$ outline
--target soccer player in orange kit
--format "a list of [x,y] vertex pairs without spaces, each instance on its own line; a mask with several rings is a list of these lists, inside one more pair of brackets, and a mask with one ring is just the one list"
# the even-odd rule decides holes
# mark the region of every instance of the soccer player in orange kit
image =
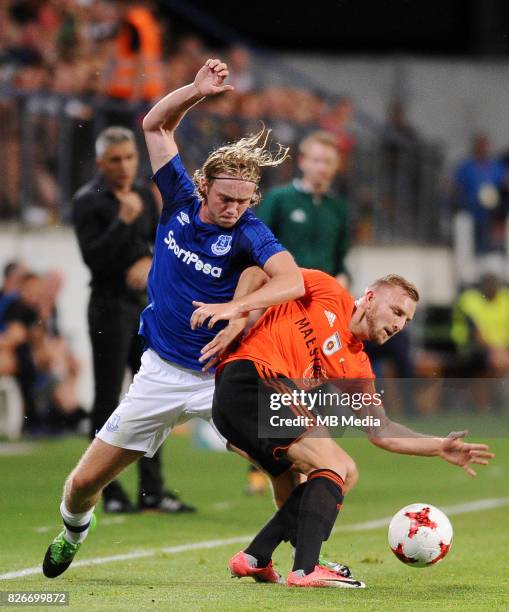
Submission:
[[[341,386],[340,380],[357,379],[356,389],[374,395],[373,373],[362,343],[366,339],[381,344],[404,327],[413,318],[419,297],[417,290],[410,282],[397,275],[389,275],[374,282],[357,302],[330,275],[314,270],[302,270],[306,289],[305,297],[267,309],[236,350],[224,359],[218,369],[213,407],[213,417],[216,427],[231,444],[257,463],[276,480],[291,469],[307,476],[307,481],[296,487],[285,502],[244,551],[237,553],[228,564],[234,576],[250,576],[261,582],[283,582],[271,563],[272,552],[283,541],[296,542],[296,550],[293,569],[286,582],[288,586],[322,586],[362,588],[365,583],[318,563],[322,542],[329,537],[346,492],[357,480],[355,462],[328,434],[327,430],[317,424],[300,401],[279,403],[279,417],[291,419],[307,414],[311,420],[292,428],[291,435],[276,437],[259,436],[259,419],[276,389],[281,396],[303,388],[314,388],[329,379]],[[485,444],[469,444],[461,440],[467,432],[455,432],[445,438],[427,437],[388,419],[381,404],[369,408],[376,426],[365,428],[370,441],[381,448],[397,453],[440,457],[463,468],[469,475],[476,475],[470,464],[475,463],[486,465],[493,455]],[[203,323],[214,311],[214,305],[201,305],[194,315]]]

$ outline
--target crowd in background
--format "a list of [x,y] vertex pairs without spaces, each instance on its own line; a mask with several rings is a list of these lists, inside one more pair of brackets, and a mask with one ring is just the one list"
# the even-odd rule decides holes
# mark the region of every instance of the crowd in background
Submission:
[[[68,221],[70,197],[79,186],[89,180],[95,169],[94,136],[108,124],[128,125],[141,135],[140,122],[146,109],[157,97],[190,81],[207,58],[215,55],[196,34],[177,35],[166,15],[158,15],[157,2],[105,0],[0,0],[0,141],[4,156],[4,178],[0,193],[0,217],[44,225]],[[292,146],[292,162],[272,174],[272,183],[262,185],[263,189],[291,182],[298,172],[299,158],[297,144],[313,130],[327,131],[338,152],[338,167],[332,184],[348,211],[352,244],[401,240],[431,241],[450,237],[433,215],[439,210],[449,218],[452,211],[465,210],[473,220],[475,253],[505,250],[509,189],[508,174],[509,154],[493,155],[487,134],[475,135],[471,152],[457,165],[445,195],[436,192],[443,159],[408,121],[402,101],[389,102],[386,122],[377,132],[376,144],[366,142],[362,124],[357,120],[356,101],[346,94],[335,98],[304,87],[266,85],[260,64],[245,47],[235,46],[220,52],[228,62],[234,92],[208,99],[181,127],[180,136],[186,143],[182,157],[191,172],[212,148],[260,128],[261,119],[272,129],[275,140]],[[0,300],[0,374],[13,376],[18,380],[32,429],[75,427],[84,416],[75,390],[80,364],[59,329],[56,306],[61,280],[57,272],[34,274],[17,261],[6,266]],[[409,337],[402,335],[383,352],[371,352],[381,375],[387,373],[382,364],[389,362],[398,376],[506,376],[509,372],[509,298],[500,278],[484,276],[479,287],[467,289],[441,319],[442,324],[449,317],[447,337],[442,346],[432,342],[412,357]],[[480,395],[478,406],[489,405],[489,399]],[[142,174],[150,174],[142,159]]]
[[[387,121],[377,128],[374,142],[372,128],[362,123],[355,100],[346,93],[339,97],[298,85],[271,85],[265,81],[264,60],[239,46],[218,50],[208,49],[199,35],[174,32],[168,14],[158,14],[158,3],[141,1],[91,0],[44,1],[32,0],[3,0],[0,4],[0,139],[8,168],[5,182],[0,188],[0,218],[13,218],[37,225],[54,224],[69,220],[69,204],[73,191],[89,177],[94,168],[93,141],[102,128],[115,123],[128,126],[140,134],[141,119],[151,102],[162,94],[191,81],[204,60],[219,53],[228,63],[234,92],[207,101],[182,125],[181,137],[191,144],[186,147],[186,165],[193,171],[212,147],[259,129],[262,121],[272,129],[274,139],[295,149],[298,142],[309,132],[322,128],[335,136],[341,161],[334,187],[356,204],[352,208],[353,229],[359,242],[438,239],[437,227],[424,229],[409,220],[425,218],[412,211],[411,201],[421,209],[440,208],[434,192],[442,156],[409,124],[402,101],[388,102]],[[266,186],[285,182],[296,172],[296,153],[289,162],[268,177]],[[147,160],[142,159],[142,170],[149,174]]]
[[75,430],[81,420],[86,418],[87,414],[80,405],[77,390],[77,383],[80,370],[80,363],[59,328],[57,302],[63,279],[59,271],[53,270],[43,274],[37,274],[31,271],[21,262],[13,261],[5,265],[3,272],[3,282],[0,291],[0,376],[13,376],[19,385],[25,410],[25,433],[52,433],[68,429]]

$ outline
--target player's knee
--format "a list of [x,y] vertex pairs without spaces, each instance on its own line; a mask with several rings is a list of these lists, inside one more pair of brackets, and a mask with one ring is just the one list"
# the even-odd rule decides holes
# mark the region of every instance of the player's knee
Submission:
[[347,471],[345,480],[344,493],[346,493],[352,489],[357,483],[359,478],[359,472],[356,464],[354,460],[349,456],[346,465]]
[[78,495],[86,497],[93,495],[101,488],[101,483],[95,474],[88,473],[81,471],[75,471],[70,475],[66,489],[69,494],[74,495]]
[[338,474],[346,481],[350,469],[354,469],[355,464],[351,458],[343,451],[339,448],[335,442],[331,440],[330,443],[331,448],[328,457],[328,468],[332,470]]

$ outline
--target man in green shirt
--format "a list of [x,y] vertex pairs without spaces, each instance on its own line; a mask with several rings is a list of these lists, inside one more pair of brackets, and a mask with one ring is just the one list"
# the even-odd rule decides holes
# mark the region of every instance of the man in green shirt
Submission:
[[320,269],[336,277],[343,284],[349,284],[344,262],[350,243],[346,202],[330,192],[332,182],[338,170],[340,158],[335,137],[327,132],[319,131],[310,134],[299,145],[299,167],[302,173],[302,178],[272,190],[266,195],[257,212],[258,216],[268,225],[283,245],[291,252],[300,267]]

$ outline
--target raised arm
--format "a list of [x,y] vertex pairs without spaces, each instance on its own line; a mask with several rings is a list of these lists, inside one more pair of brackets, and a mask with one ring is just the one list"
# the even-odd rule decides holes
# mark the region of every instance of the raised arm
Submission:
[[204,98],[235,89],[230,85],[225,85],[224,82],[228,75],[227,64],[218,59],[208,59],[204,65],[198,72],[193,82],[170,93],[163,98],[148,112],[143,121],[143,128],[152,168],[154,173],[176,155],[178,151],[174,137],[175,130],[186,113],[191,108]]
[[[368,427],[365,430],[371,442],[382,449],[395,453],[422,456],[439,457],[446,461],[462,468],[468,475],[475,476],[476,472],[472,469],[471,464],[487,465],[495,455],[489,451],[487,444],[467,443],[462,439],[469,433],[466,431],[452,432],[446,437],[434,437],[420,433],[392,420],[386,414],[382,404],[363,408],[358,416],[365,416],[370,415],[380,420],[380,426]],[[372,381],[364,381],[362,391],[373,396],[375,389]],[[353,384],[359,392],[358,381]]]

